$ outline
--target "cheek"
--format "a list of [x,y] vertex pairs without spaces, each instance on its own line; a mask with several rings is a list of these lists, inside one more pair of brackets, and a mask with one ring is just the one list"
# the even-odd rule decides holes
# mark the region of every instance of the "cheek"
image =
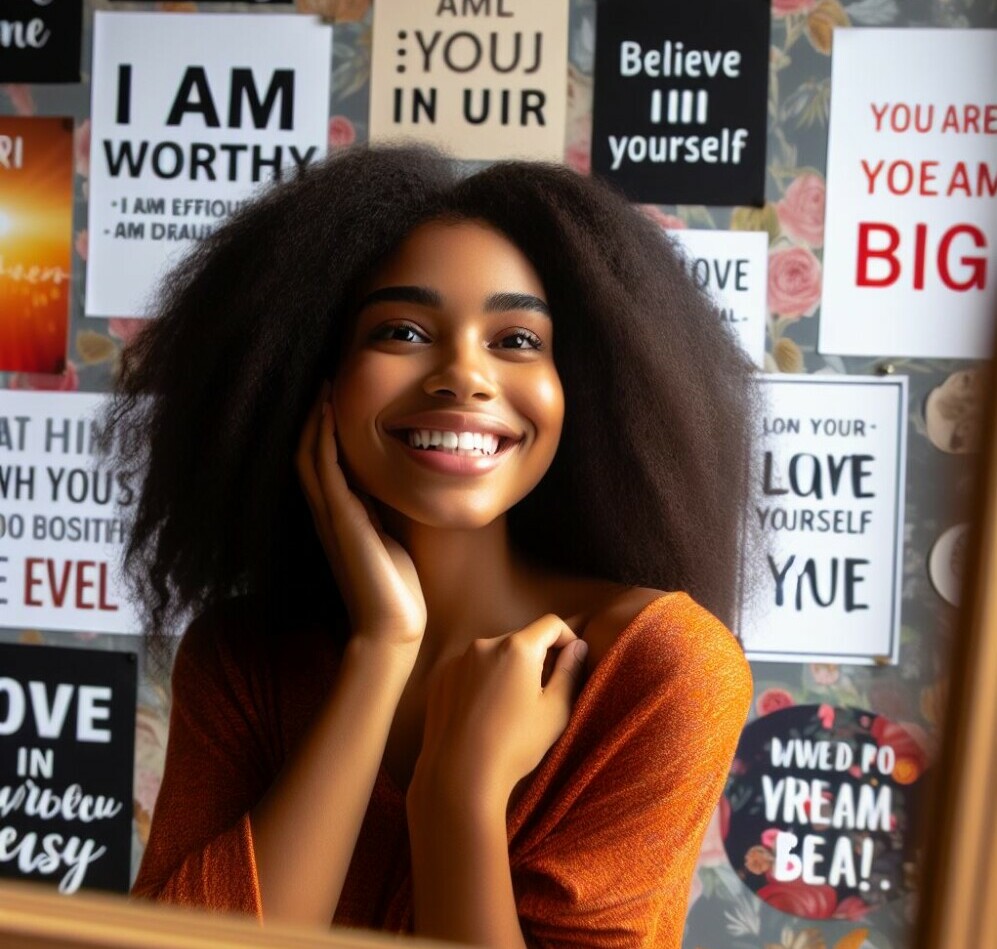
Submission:
[[346,469],[354,473],[363,472],[372,448],[370,435],[374,432],[377,415],[391,394],[382,391],[386,375],[372,371],[366,359],[343,367],[337,374],[332,385],[331,402],[341,462]]
[[564,419],[564,394],[560,379],[556,372],[552,372],[539,382],[536,390],[538,409],[544,420],[546,426],[553,435],[555,441],[559,439]]

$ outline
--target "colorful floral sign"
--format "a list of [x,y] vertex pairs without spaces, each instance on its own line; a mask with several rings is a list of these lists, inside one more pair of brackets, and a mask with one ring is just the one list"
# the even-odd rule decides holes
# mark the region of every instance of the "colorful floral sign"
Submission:
[[724,840],[729,859],[743,882],[760,898],[779,911],[811,919],[858,919],[884,903],[913,892],[917,815],[922,778],[930,759],[916,729],[863,710],[822,705],[787,706],[776,701],[761,706],[762,715],[748,725],[742,735],[725,792],[730,814]]

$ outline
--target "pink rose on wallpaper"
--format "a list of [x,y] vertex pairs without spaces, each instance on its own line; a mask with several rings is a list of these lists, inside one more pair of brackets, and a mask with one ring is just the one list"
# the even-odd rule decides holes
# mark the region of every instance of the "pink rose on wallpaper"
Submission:
[[776,687],[771,687],[759,695],[756,701],[756,709],[759,716],[793,706],[795,702],[792,696],[787,690]]
[[663,212],[658,206],[649,204],[641,204],[637,206],[641,212],[645,214],[649,219],[663,229],[687,229],[687,224],[681,217]]
[[328,126],[328,146],[329,150],[348,146],[354,143],[356,139],[356,130],[350,119],[341,115],[335,115],[330,118]]
[[837,905],[837,895],[835,889],[828,885],[812,885],[804,883],[800,879],[790,882],[771,882],[757,890],[757,896],[773,907],[783,912],[812,919],[826,919],[831,917]]
[[591,115],[585,115],[572,123],[565,152],[565,161],[568,166],[580,174],[589,175],[591,171]]
[[822,273],[820,262],[808,248],[798,246],[780,248],[770,253],[768,280],[768,307],[776,315],[792,319],[813,315],[820,300]]
[[764,830],[760,836],[760,840],[762,844],[770,849],[774,852],[776,848],[776,837],[780,832],[779,828],[771,827]]
[[833,707],[827,704],[821,704],[818,709],[817,716],[820,720],[822,725],[825,729],[829,730],[833,727],[835,718],[835,711]]
[[817,4],[817,0],[772,0],[771,8],[773,14],[776,18],[780,18],[799,13],[806,13],[812,10]]
[[28,116],[35,114],[36,108],[30,86],[22,84],[7,84],[2,87],[9,99],[17,115]]
[[848,896],[841,900],[838,904],[833,914],[834,918],[855,920],[863,918],[871,907],[867,904],[858,896]]
[[91,126],[90,119],[86,119],[77,126],[74,131],[74,157],[76,173],[83,177],[88,177],[89,173],[91,135]]
[[79,387],[79,379],[75,366],[71,361],[67,361],[66,368],[62,374],[36,373],[16,373],[11,376],[9,389],[40,391],[76,391]]
[[823,243],[826,187],[823,178],[817,174],[806,173],[796,178],[787,189],[785,195],[775,206],[778,218],[784,232],[791,237],[808,245],[813,248],[820,248]]
[[591,139],[585,139],[576,141],[568,145],[565,154],[565,161],[568,166],[580,174],[589,175],[591,171]]
[[147,320],[140,318],[112,318],[108,320],[108,331],[111,336],[116,338],[127,344],[143,327],[146,324]]

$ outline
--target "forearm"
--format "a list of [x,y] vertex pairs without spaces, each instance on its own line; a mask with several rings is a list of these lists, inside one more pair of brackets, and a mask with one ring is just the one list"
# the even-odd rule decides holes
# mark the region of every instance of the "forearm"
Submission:
[[409,820],[412,861],[415,930],[418,935],[463,942],[495,949],[526,949],[514,898],[508,852],[505,805],[466,799],[455,806],[441,796],[435,800],[418,792],[409,798]]
[[412,667],[407,655],[394,646],[381,647],[355,638],[348,645],[333,689],[313,725],[264,798],[250,814],[264,918],[328,925],[334,913],[374,784],[395,710]]

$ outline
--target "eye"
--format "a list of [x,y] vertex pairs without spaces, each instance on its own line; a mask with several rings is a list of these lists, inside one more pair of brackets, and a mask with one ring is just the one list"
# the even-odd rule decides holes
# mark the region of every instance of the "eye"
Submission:
[[410,324],[403,323],[401,324],[387,324],[379,327],[372,332],[370,338],[376,341],[396,341],[408,343],[425,343],[429,341],[428,337],[421,331]]
[[497,348],[520,350],[539,350],[544,348],[543,342],[537,335],[526,329],[522,328],[517,328],[503,337],[498,341]]

